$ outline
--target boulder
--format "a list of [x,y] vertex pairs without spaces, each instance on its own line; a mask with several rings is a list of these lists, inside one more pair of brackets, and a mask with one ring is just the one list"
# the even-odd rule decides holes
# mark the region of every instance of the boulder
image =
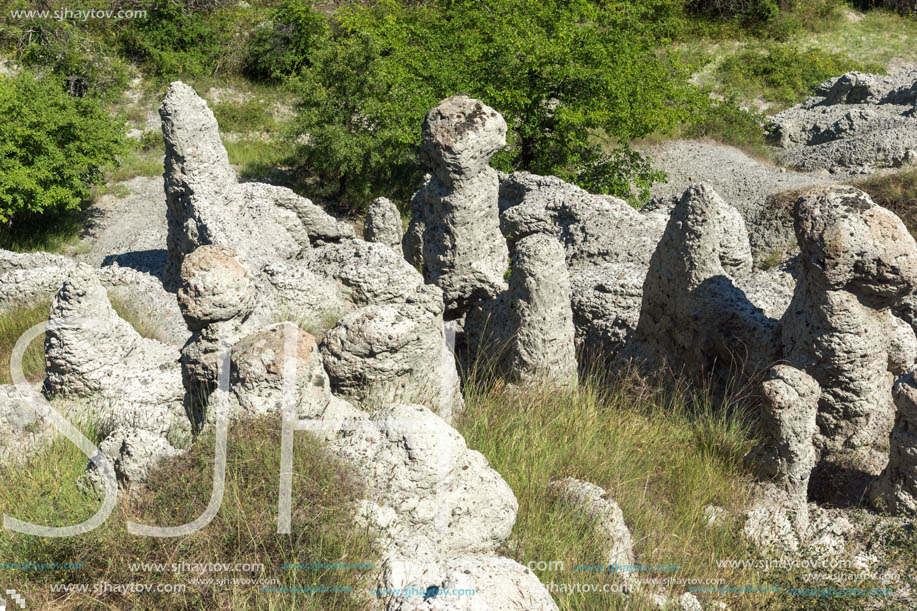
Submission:
[[39,404],[40,398],[33,395],[24,395],[13,385],[0,385],[0,464],[21,464],[27,462],[36,452],[53,439],[53,430],[42,418]]
[[625,522],[621,509],[613,499],[609,498],[605,490],[591,483],[568,477],[551,483],[551,488],[563,502],[584,512],[589,519],[594,522],[598,533],[604,540],[606,554],[602,561],[605,566],[615,565],[630,566],[635,564],[632,536]]
[[395,402],[421,403],[441,416],[450,423],[454,414],[461,410],[462,404],[454,361],[445,342],[442,316],[443,308],[440,290],[432,286],[427,286],[405,303],[366,306],[343,317],[324,337],[320,346],[325,366],[335,394],[361,405],[368,410]]
[[[151,472],[163,459],[167,459],[182,453],[162,437],[146,430],[123,427],[119,427],[107,436],[99,445],[99,451],[113,464],[116,477],[120,488],[128,489],[147,480]],[[87,465],[87,470],[78,480],[78,486],[87,491],[92,490],[99,496],[104,496],[105,486],[102,473],[91,459]]]
[[45,341],[47,376],[45,391],[49,396],[80,397],[92,399],[91,406],[97,417],[111,425],[143,429],[162,436],[172,427],[187,431],[190,426],[183,407],[183,394],[178,350],[154,340],[143,338],[113,311],[104,288],[91,268],[81,265],[75,268],[52,301]]

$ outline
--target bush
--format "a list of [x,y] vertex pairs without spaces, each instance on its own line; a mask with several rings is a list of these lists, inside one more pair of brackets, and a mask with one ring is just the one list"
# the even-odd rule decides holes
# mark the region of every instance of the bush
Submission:
[[276,81],[293,74],[311,63],[309,58],[315,46],[326,35],[327,21],[322,15],[313,10],[313,3],[290,0],[285,0],[274,12],[270,23],[257,29],[249,39],[243,71],[251,79],[263,81]]
[[76,208],[89,194],[91,186],[102,181],[102,168],[113,162],[123,147],[123,123],[110,115],[98,99],[89,96],[80,98],[68,95],[61,79],[53,76],[39,77],[27,71],[13,77],[0,77],[0,222],[13,223],[22,215],[58,212]]
[[224,8],[225,2],[198,2],[171,0],[153,0],[149,6],[147,18],[130,20],[118,35],[123,52],[155,76],[162,78],[172,78],[183,75],[194,76],[211,76],[233,62],[233,56],[237,51],[233,36],[236,26],[235,16],[232,9]]
[[770,44],[763,49],[748,49],[728,57],[717,68],[718,76],[732,91],[759,94],[766,100],[786,104],[793,104],[811,95],[815,86],[827,79],[852,70],[868,72],[884,72],[883,66],[875,64],[863,64],[841,53],[831,53],[817,49],[801,50],[794,46]]
[[[298,132],[303,135],[300,156],[325,187],[355,210],[380,194],[405,201],[423,176],[415,155],[424,114],[441,100],[460,91],[480,99],[502,113],[509,126],[508,147],[495,158],[494,165],[504,171],[522,170],[556,175],[596,191],[637,199],[654,178],[646,163],[624,144],[654,131],[665,132],[691,119],[710,103],[700,91],[688,84],[689,70],[658,51],[660,32],[647,25],[661,9],[658,1],[602,3],[520,0],[434,2],[410,4],[380,1],[340,8],[323,34],[321,44],[309,44],[295,84],[301,98]],[[601,148],[599,138],[610,144]]]
[[127,86],[128,72],[127,64],[111,50],[104,41],[105,35],[99,21],[72,22],[49,18],[12,18],[12,11],[49,7],[35,7],[34,3],[19,1],[12,4],[10,10],[0,15],[0,46],[8,50],[19,64],[50,71],[62,77],[72,95],[83,95],[87,93],[114,97]]

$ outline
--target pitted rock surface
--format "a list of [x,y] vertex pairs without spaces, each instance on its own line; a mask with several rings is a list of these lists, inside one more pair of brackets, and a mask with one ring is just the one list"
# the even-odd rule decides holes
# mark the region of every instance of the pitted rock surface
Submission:
[[840,464],[878,474],[885,464],[889,434],[893,424],[892,379],[907,362],[913,363],[913,330],[894,321],[893,307],[917,286],[917,245],[899,218],[872,202],[866,194],[851,187],[830,187],[811,191],[796,202],[796,232],[801,251],[797,284],[793,300],[782,321],[784,354],[789,363],[811,375],[821,386],[816,443],[824,462]]
[[370,242],[375,242],[383,244],[399,252],[401,251],[403,231],[400,212],[393,202],[383,197],[373,201],[368,208],[364,222],[364,239]]

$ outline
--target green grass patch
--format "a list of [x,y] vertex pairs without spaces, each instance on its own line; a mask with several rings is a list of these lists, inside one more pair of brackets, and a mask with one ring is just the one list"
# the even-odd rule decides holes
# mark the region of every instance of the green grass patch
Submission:
[[[552,497],[549,482],[569,475],[602,486],[620,506],[634,538],[637,563],[679,565],[677,574],[651,577],[705,578],[724,577],[727,584],[757,585],[762,583],[762,574],[750,570],[717,568],[713,560],[754,555],[741,535],[737,521],[716,529],[705,527],[704,507],[713,504],[737,513],[747,505],[750,479],[741,463],[754,441],[742,412],[730,404],[720,405],[682,388],[664,391],[633,377],[611,382],[589,379],[576,392],[506,389],[497,384],[471,383],[466,394],[466,410],[458,425],[470,447],[483,453],[512,488],[520,504],[514,532],[502,551],[523,564],[533,561],[564,561],[563,571],[535,571],[542,582],[614,584],[612,575],[577,571],[574,566],[606,564],[593,526]],[[564,610],[634,609],[653,608],[636,598],[628,601],[616,593],[555,594],[557,604]],[[727,601],[732,609],[751,608],[752,604],[773,602],[767,594],[751,601]],[[679,596],[687,588],[673,585],[667,593]]]
[[[16,252],[32,252],[41,251],[55,253],[69,252],[79,240],[84,225],[82,210],[73,209],[59,213],[51,213],[43,215],[31,215],[21,216],[10,225],[0,225],[0,248]],[[96,195],[102,190],[95,190]]]
[[258,99],[252,99],[244,102],[223,102],[213,105],[212,109],[222,132],[271,132],[276,130],[278,126],[270,107],[265,101]]
[[162,333],[156,321],[157,316],[155,312],[146,311],[128,298],[116,293],[109,293],[109,299],[112,306],[118,316],[126,321],[144,338],[163,341]]
[[[67,538],[41,538],[5,531],[0,532],[0,558],[12,562],[52,562],[83,563],[81,571],[1,572],[1,585],[27,592],[34,608],[159,610],[164,609],[298,609],[348,611],[368,608],[365,599],[351,593],[264,593],[259,585],[202,585],[189,582],[193,578],[276,579],[279,586],[339,586],[366,593],[369,583],[358,579],[360,571],[331,570],[314,572],[281,568],[283,563],[331,562],[377,563],[370,534],[353,524],[353,507],[361,492],[357,478],[333,457],[310,434],[296,433],[294,446],[292,535],[276,533],[281,427],[277,418],[235,423],[229,433],[225,492],[220,512],[206,528],[186,537],[161,539],[135,536],[126,533],[125,521],[162,526],[183,524],[198,518],[209,502],[213,481],[214,438],[203,435],[188,453],[165,462],[151,475],[149,486],[130,496],[120,493],[116,508],[106,523],[86,535]],[[74,524],[94,514],[100,501],[80,494],[74,482],[85,468],[87,458],[70,442],[60,441],[31,460],[25,468],[0,468],[0,477],[9,491],[0,498],[0,511],[33,523],[58,526]],[[185,584],[185,592],[52,594],[51,584],[79,583],[92,585],[99,582]],[[264,564],[263,569],[246,572],[196,574],[132,570],[130,564],[139,563],[237,563]]]
[[254,139],[232,140],[224,138],[223,143],[228,155],[230,163],[237,168],[240,179],[265,179],[271,182],[286,184],[289,180],[288,173],[284,171],[295,163],[289,146],[284,141]]
[[803,100],[811,94],[816,85],[832,77],[854,70],[884,74],[884,67],[880,64],[857,61],[843,53],[831,53],[816,49],[803,50],[793,45],[770,44],[760,49],[746,49],[726,58],[717,68],[717,76],[724,85],[728,94],[748,98],[761,98],[767,101],[789,106]]
[[[44,301],[33,304],[27,305],[18,305],[0,314],[0,384],[11,384],[10,361],[13,349],[22,335],[32,327],[48,320],[50,301]],[[29,345],[24,353],[22,362],[23,372],[27,380],[31,382],[39,381],[44,378],[45,370],[45,359],[43,335],[34,339]]]

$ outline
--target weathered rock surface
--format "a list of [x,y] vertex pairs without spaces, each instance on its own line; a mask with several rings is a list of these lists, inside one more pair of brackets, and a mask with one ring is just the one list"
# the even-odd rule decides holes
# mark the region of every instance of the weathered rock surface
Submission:
[[349,225],[336,220],[308,200],[284,188],[260,183],[237,183],[219,136],[216,120],[204,101],[189,87],[179,81],[171,85],[160,110],[164,140],[166,145],[165,170],[168,228],[168,261],[163,277],[168,286],[177,286],[182,260],[200,245],[214,245],[232,248],[249,263],[258,290],[259,304],[253,323],[264,323],[284,309],[313,312],[307,309],[317,306],[315,296],[321,289],[314,278],[296,290],[288,283],[278,291],[270,277],[277,277],[277,267],[296,258],[314,243],[352,238],[353,232]]
[[917,514],[917,381],[912,371],[898,379],[894,389],[894,398],[897,411],[895,422],[890,439],[890,451],[888,464],[878,480],[873,485],[870,490],[870,499],[876,507],[892,514],[913,517]]
[[[521,564],[504,557],[482,555],[453,558],[446,561],[413,566],[408,570],[398,573],[398,579],[387,578],[385,588],[407,590],[415,595],[395,596],[386,601],[386,608],[393,611],[462,611],[522,609],[534,611],[556,611],[557,607],[549,593],[532,572]],[[444,592],[473,591],[473,595],[448,595]]]
[[666,172],[666,180],[653,185],[651,192],[653,199],[644,209],[660,206],[665,207],[673,200],[677,201],[686,189],[697,184],[709,184],[720,196],[740,213],[746,225],[751,248],[757,262],[763,262],[779,253],[791,253],[795,248],[792,204],[796,197],[787,194],[813,187],[832,183],[831,177],[810,173],[802,173],[777,167],[755,159],[737,148],[715,142],[677,141],[664,142],[647,149],[654,166]]
[[287,383],[293,387],[294,415],[299,419],[319,416],[331,400],[331,391],[328,378],[322,365],[321,355],[314,337],[289,322],[272,325],[241,339],[232,346],[231,355],[230,388],[240,409],[231,409],[231,416],[257,416],[271,413],[281,414],[283,410],[284,392],[284,359],[287,354],[295,361],[290,373],[296,378],[288,378]]
[[571,305],[572,292],[562,245],[553,236],[537,233],[526,237],[514,244],[508,290],[493,299],[475,306],[468,313],[464,327],[471,360],[494,365],[511,381],[526,384],[547,384],[560,387],[569,387],[577,382],[575,335]]
[[760,478],[778,487],[793,499],[805,505],[810,475],[817,462],[817,454],[814,444],[814,437],[817,430],[816,417],[821,389],[816,381],[803,371],[787,365],[777,365],[769,370],[762,384],[763,403],[760,418],[760,427],[764,435],[760,447],[749,456]]
[[396,402],[421,403],[450,422],[463,406],[454,360],[445,342],[442,317],[443,309],[440,289],[429,285],[416,292],[416,297],[399,304],[372,305],[346,315],[324,337],[320,346],[333,391],[338,395],[370,409]]
[[[119,487],[127,489],[135,485],[145,482],[154,468],[163,460],[182,453],[162,437],[146,430],[126,427],[119,427],[107,436],[99,445],[99,450],[113,465]],[[90,489],[100,496],[104,495],[105,487],[102,473],[90,459],[87,464],[87,471],[78,479],[78,485],[85,489]]]
[[359,469],[368,486],[368,503],[363,511],[379,526],[384,527],[385,549],[409,559],[416,559],[415,550],[427,548],[434,559],[471,554],[491,554],[511,532],[518,505],[512,492],[500,475],[490,468],[483,455],[466,447],[464,439],[442,419],[423,406],[396,404],[378,410],[368,417],[367,426],[354,426],[355,430],[343,431],[328,443],[332,451]]
[[585,346],[594,352],[612,356],[620,350],[629,334],[636,326],[639,316],[643,284],[652,254],[665,226],[667,213],[640,213],[618,198],[590,194],[557,178],[519,172],[501,177],[500,194],[501,229],[511,244],[535,233],[555,237],[563,246],[572,289],[572,304],[577,346]]
[[766,316],[763,311],[748,299],[738,282],[748,279],[751,261],[747,238],[741,220],[709,186],[701,185],[687,190],[673,211],[664,234],[653,254],[644,286],[641,312],[630,354],[656,365],[668,363],[673,369],[695,375],[717,371],[722,375],[745,377],[762,370],[775,361],[779,353],[777,321]]
[[583,511],[595,523],[597,530],[605,540],[607,552],[603,560],[605,566],[614,565],[631,566],[635,564],[631,534],[625,522],[621,509],[613,499],[609,498],[605,490],[591,483],[568,477],[551,483],[551,488],[559,496],[562,501]]
[[912,329],[895,322],[891,309],[917,285],[917,247],[899,217],[873,203],[865,193],[850,187],[833,187],[812,190],[796,202],[796,232],[801,251],[798,280],[793,300],[782,321],[784,356],[789,363],[811,375],[822,388],[818,412],[819,431],[815,438],[822,460],[877,474],[885,464],[889,431],[893,424],[892,379],[914,361]]
[[506,123],[495,110],[467,96],[452,96],[429,111],[424,122],[420,150],[421,160],[433,174],[412,199],[412,226],[407,232],[405,253],[409,261],[416,264],[418,243],[412,241],[422,226],[422,265],[425,279],[443,289],[447,320],[460,318],[474,302],[490,298],[505,288],[503,276],[508,264],[507,247],[500,232],[497,202],[499,183],[497,172],[488,165],[490,158],[505,145]]
[[163,435],[173,426],[185,431],[190,427],[182,405],[183,396],[178,351],[173,347],[142,337],[113,311],[104,287],[90,268],[80,265],[71,274],[52,301],[45,342],[47,370],[46,391],[51,396],[80,397],[91,398],[96,415],[113,425],[138,428]]
[[917,115],[913,112],[917,99],[917,71],[909,70],[886,76],[851,72],[820,84],[812,98],[773,117],[774,137],[785,150],[781,155],[781,162],[796,169],[812,171],[816,169],[860,173],[883,167],[897,167],[905,163],[917,162]]
[[381,197],[373,201],[368,208],[364,222],[364,237],[365,241],[381,243],[400,253],[403,234],[403,230],[400,213],[396,205],[387,198]]
[[38,399],[31,395],[23,396],[14,385],[0,385],[0,464],[20,464],[25,462],[52,437],[52,431],[40,416],[37,404]]

